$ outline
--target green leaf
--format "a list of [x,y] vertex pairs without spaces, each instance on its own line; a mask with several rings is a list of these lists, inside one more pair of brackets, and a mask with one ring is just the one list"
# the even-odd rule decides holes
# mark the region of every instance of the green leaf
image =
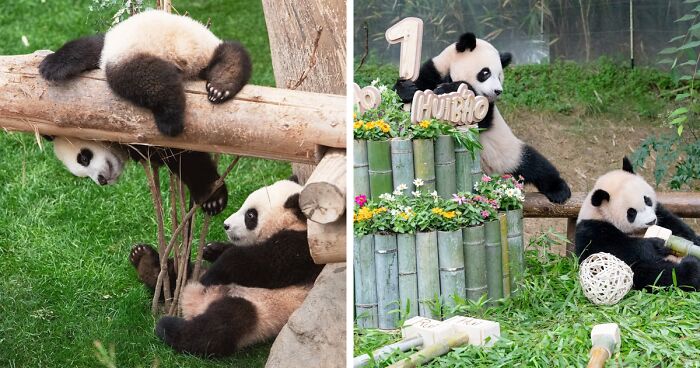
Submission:
[[684,0],[683,3],[688,4],[690,4],[700,2],[700,0]]
[[684,126],[683,125],[679,125],[677,129],[677,132],[678,136],[681,136],[683,131]]
[[661,55],[668,54],[673,54],[677,52],[678,50],[677,48],[673,47],[669,47],[660,51],[659,54],[663,54]]
[[688,75],[684,75],[679,78],[679,81],[691,80],[692,78],[692,77]]
[[700,22],[698,23],[696,23],[691,26],[688,30],[689,31],[693,31],[699,29],[700,29]]
[[679,51],[682,50],[694,48],[698,46],[700,46],[700,40],[696,40],[684,44],[678,48]]
[[693,66],[697,64],[696,60],[689,60],[683,63],[679,64],[679,66],[689,65],[693,65]]
[[670,123],[673,126],[679,125],[688,120],[688,117],[686,116],[681,116],[672,120]]
[[677,95],[676,96],[675,100],[677,101],[681,101],[687,99],[690,95],[690,93],[681,93]]
[[691,14],[687,14],[682,17],[676,20],[675,22],[681,22],[685,21],[692,20],[696,17],[695,16]]
[[658,61],[658,64],[672,64],[674,63],[674,59],[667,58],[661,59],[663,60]]
[[[681,39],[685,37],[685,35],[681,35],[674,37],[667,42],[671,43]],[[700,1],[700,0],[697,0],[699,1]]]
[[679,115],[687,113],[689,111],[688,108],[684,107],[680,107],[673,111],[669,116],[669,118],[672,118]]

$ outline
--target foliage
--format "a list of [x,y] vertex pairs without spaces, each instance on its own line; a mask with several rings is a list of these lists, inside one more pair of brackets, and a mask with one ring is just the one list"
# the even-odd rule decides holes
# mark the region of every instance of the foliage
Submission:
[[[575,258],[546,253],[539,255],[535,250],[526,252],[527,270],[523,278],[519,295],[502,301],[497,305],[488,307],[482,303],[461,299],[453,306],[442,305],[437,311],[441,311],[443,316],[461,315],[500,322],[501,338],[493,347],[486,348],[469,345],[452,350],[447,354],[430,362],[426,367],[582,367],[586,366],[590,344],[591,327],[600,323],[617,322],[625,338],[620,350],[607,365],[631,367],[699,367],[700,346],[694,337],[697,326],[697,311],[700,306],[700,293],[684,291],[674,288],[653,293],[633,291],[616,306],[596,306],[589,302],[583,294],[578,282],[578,263]],[[401,339],[399,333],[356,328],[354,336],[354,356],[360,355]],[[537,241],[548,247],[561,246],[563,237],[556,234],[543,234]],[[373,367],[384,367],[414,352],[395,353],[383,362],[379,362]]]
[[509,174],[499,176],[491,176],[483,175],[480,181],[474,184],[475,192],[489,198],[495,199],[498,204],[498,209],[504,211],[518,209],[522,208],[524,199],[524,194],[522,190],[524,185],[522,177],[516,178]]
[[353,126],[353,138],[359,140],[368,140],[379,141],[388,139],[392,136],[391,131],[391,126],[383,120],[371,121],[366,122],[361,120],[355,120]]
[[[381,95],[381,100],[380,105],[375,108],[366,110],[364,113],[360,114],[355,113],[355,120],[366,121],[376,121],[380,120],[389,122],[393,129],[393,137],[405,137],[407,133],[406,127],[410,122],[410,112],[403,110],[403,103],[395,91],[380,83],[380,79],[374,79],[370,85],[377,87]],[[365,139],[356,136],[355,139]]]
[[[700,179],[700,108],[700,94],[695,84],[700,60],[700,4],[675,22],[689,22],[689,27],[685,34],[674,37],[669,40],[669,47],[662,50],[660,54],[669,56],[662,59],[659,63],[669,65],[677,78],[678,86],[673,92],[678,107],[666,115],[666,123],[673,133],[648,137],[635,152],[633,156],[633,162],[637,165],[642,165],[653,151],[656,155],[654,170],[654,176],[657,185],[675,168],[669,180],[669,186],[674,189],[679,189],[685,185],[691,189],[699,187]],[[686,4],[698,3],[698,0],[684,0]]]

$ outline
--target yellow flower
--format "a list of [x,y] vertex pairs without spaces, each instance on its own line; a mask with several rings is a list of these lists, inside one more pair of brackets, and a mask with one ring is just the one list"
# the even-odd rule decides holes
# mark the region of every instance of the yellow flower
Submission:
[[364,207],[358,210],[356,217],[354,216],[354,220],[356,218],[356,222],[363,221],[367,220],[372,218],[374,214],[372,210],[371,211],[368,207]]
[[431,212],[434,214],[441,214],[445,211],[442,208],[436,207],[431,210]]
[[372,121],[370,122],[365,123],[364,128],[364,130],[370,130],[375,128],[376,127],[376,123]]
[[442,212],[441,214],[444,218],[451,219],[455,217],[456,215],[455,211],[445,211],[447,212]]
[[379,126],[382,132],[387,133],[390,131],[390,127],[389,125],[385,123],[381,123]]
[[425,128],[423,129],[430,127],[431,123],[430,121],[426,120],[419,122],[420,127]]
[[358,129],[362,127],[363,123],[362,121],[355,121],[353,127],[353,129]]
[[356,114],[354,111],[353,116],[353,120],[356,120],[357,115]]
[[373,212],[374,215],[382,213],[387,211],[387,208],[385,207],[382,207],[375,209]]

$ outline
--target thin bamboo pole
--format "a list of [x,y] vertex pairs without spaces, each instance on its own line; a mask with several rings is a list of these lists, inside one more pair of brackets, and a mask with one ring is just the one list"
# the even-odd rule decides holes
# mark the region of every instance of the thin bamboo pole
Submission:
[[437,231],[439,268],[440,280],[440,288],[443,304],[449,306],[453,306],[456,304],[454,296],[464,299],[465,293],[465,262],[462,237],[462,230],[458,230],[449,232]]
[[466,294],[467,298],[473,301],[479,300],[487,291],[487,285],[486,254],[484,225],[468,227],[463,228],[463,240],[464,238],[463,248],[466,270]]
[[433,315],[430,306],[430,304],[440,292],[440,284],[438,260],[437,231],[431,232],[422,232],[416,233],[416,249],[417,267],[419,315],[431,318],[439,318],[440,316]]
[[502,255],[500,233],[500,224],[498,220],[495,220],[484,223],[486,256],[486,272],[487,278],[488,296],[492,305],[496,303],[496,300],[503,298],[503,282]]
[[414,139],[413,142],[414,170],[416,179],[421,179],[424,184],[421,188],[421,191],[430,193],[435,190],[435,169],[434,146],[433,140],[427,139]]
[[384,193],[389,193],[393,191],[390,145],[389,139],[382,141],[367,141],[368,162],[369,174],[369,181],[371,198],[375,198]]
[[418,315],[418,291],[417,276],[416,253],[416,240],[414,234],[397,234],[398,261],[399,273],[399,296],[400,296],[402,319],[407,319]]
[[376,272],[375,267],[374,235],[366,235],[361,237],[355,236],[353,242],[353,255],[355,303],[355,314],[358,326],[362,328],[377,328],[378,317]]
[[398,319],[398,315],[390,312],[396,309],[399,298],[398,273],[398,262],[396,234],[374,234],[375,256],[375,260],[378,312],[378,327],[381,329],[393,329],[397,327]]
[[436,138],[434,150],[436,182],[436,189],[438,194],[443,198],[447,198],[452,194],[457,192],[456,179],[456,169],[455,146],[453,138],[448,135],[441,135]]
[[403,139],[395,138],[391,140],[391,154],[392,166],[393,182],[394,188],[404,183],[407,187],[407,192],[415,191],[413,183],[414,177],[414,167],[412,143],[410,139]]

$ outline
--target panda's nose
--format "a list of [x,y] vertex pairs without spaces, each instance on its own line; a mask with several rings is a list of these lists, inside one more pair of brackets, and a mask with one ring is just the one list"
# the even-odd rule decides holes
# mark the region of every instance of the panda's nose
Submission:
[[658,219],[655,219],[647,223],[646,224],[646,225],[651,226],[656,224],[657,220]]
[[97,178],[100,185],[105,185],[107,184],[107,180],[104,176],[100,174]]
[[495,90],[494,91],[495,95],[498,96],[503,92],[501,91],[503,90],[497,89]]
[[224,230],[228,231],[230,228],[230,226],[228,224],[224,223],[223,228],[224,226]]

